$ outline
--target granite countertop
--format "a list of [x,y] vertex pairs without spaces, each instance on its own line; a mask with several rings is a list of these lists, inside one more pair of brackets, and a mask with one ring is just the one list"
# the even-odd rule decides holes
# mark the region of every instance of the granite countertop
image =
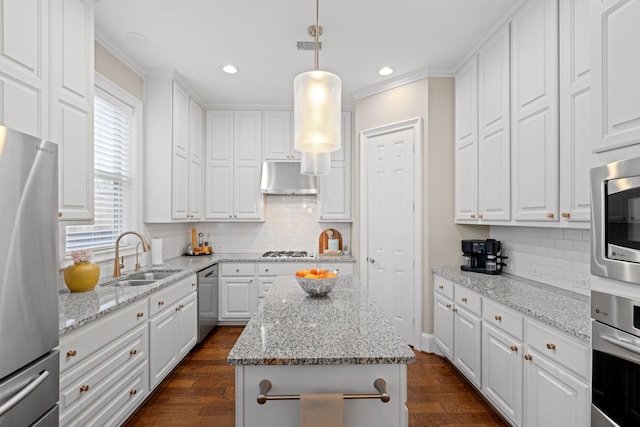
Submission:
[[[260,253],[222,253],[202,256],[182,256],[167,260],[163,265],[145,267],[142,272],[173,270],[180,270],[180,272],[148,285],[138,286],[109,286],[116,281],[110,277],[102,279],[93,291],[78,293],[71,293],[66,289],[59,293],[59,336],[64,335],[79,327],[89,323],[103,316],[143,298],[154,292],[171,285],[186,277],[214,264],[221,262],[299,262],[303,263],[318,262],[355,262],[355,258],[347,255],[337,256],[321,256],[314,258],[262,258]],[[122,279],[126,279],[127,275],[123,275]]]
[[383,313],[380,307],[370,300],[366,291],[354,275],[342,275],[333,290],[326,297],[312,298],[301,289],[294,277],[282,276],[277,278],[229,354],[227,360],[230,365],[333,365],[356,364],[406,364],[415,362],[415,355]]
[[591,333],[590,306],[590,298],[586,296],[523,278],[507,274],[497,275],[488,275],[477,273],[461,271],[460,268],[439,268],[433,269],[433,273],[476,292],[486,297],[583,340],[589,341]]

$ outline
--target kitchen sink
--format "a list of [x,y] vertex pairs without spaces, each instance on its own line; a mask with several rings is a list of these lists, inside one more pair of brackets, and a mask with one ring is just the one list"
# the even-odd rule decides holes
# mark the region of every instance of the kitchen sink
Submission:
[[153,283],[157,281],[159,279],[153,280],[137,280],[125,279],[127,280],[123,280],[113,283],[112,286],[137,286],[148,285]]
[[138,273],[130,276],[126,279],[131,281],[146,280],[157,281],[168,277],[181,271],[182,270],[167,270],[163,271],[156,271],[154,272]]

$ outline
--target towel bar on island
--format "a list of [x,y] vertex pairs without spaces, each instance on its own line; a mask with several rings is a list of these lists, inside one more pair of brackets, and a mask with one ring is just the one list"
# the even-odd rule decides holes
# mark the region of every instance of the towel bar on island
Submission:
[[[386,381],[381,378],[377,378],[374,382],[374,387],[380,394],[343,394],[343,399],[379,399],[383,402],[386,403],[390,401],[390,396],[386,391]],[[299,400],[301,395],[267,395],[268,391],[271,389],[272,385],[271,381],[267,379],[264,379],[259,383],[260,393],[256,400],[260,404],[264,404],[268,400]]]

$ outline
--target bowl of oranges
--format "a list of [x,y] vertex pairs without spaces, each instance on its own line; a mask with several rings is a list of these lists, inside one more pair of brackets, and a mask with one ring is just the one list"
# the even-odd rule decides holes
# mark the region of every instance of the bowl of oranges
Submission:
[[338,279],[338,274],[327,270],[313,268],[311,269],[298,270],[296,273],[296,279],[301,288],[308,294],[313,297],[319,297],[327,295],[328,293],[332,291]]

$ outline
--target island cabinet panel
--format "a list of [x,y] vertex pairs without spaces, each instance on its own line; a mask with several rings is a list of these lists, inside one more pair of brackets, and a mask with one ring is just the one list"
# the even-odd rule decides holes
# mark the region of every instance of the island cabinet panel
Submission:
[[434,339],[438,348],[449,360],[453,360],[453,338],[454,334],[453,309],[453,302],[450,300],[436,293],[434,301]]
[[271,380],[272,386],[267,395],[319,393],[366,394],[378,394],[373,384],[378,377],[386,381],[386,389],[391,398],[386,404],[377,399],[354,399],[344,400],[344,427],[392,426],[407,427],[408,412],[406,406],[407,377],[405,364],[395,365],[374,364],[372,365],[316,365],[294,366],[236,366],[236,388],[243,390],[242,394],[236,394],[236,427],[296,427],[300,425],[300,400],[268,401],[260,406],[256,400],[260,393],[259,383],[265,379]]
[[481,387],[481,323],[480,319],[466,310],[456,305],[454,309],[454,343],[453,347],[454,355],[454,363],[463,374],[477,387]]

